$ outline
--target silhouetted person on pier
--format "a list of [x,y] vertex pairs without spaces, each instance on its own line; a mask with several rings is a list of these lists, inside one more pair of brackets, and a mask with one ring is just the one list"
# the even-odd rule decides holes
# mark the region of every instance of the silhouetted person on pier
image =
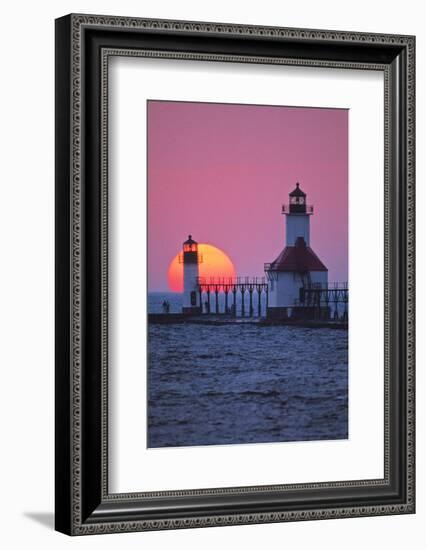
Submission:
[[164,300],[162,304],[163,312],[163,313],[168,314],[170,311],[170,303],[168,301]]

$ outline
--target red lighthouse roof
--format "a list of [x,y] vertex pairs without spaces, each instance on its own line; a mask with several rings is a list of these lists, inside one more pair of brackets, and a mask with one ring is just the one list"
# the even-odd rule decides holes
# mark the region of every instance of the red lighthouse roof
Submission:
[[328,270],[311,248],[307,246],[303,237],[298,237],[294,246],[286,246],[276,259],[266,268],[269,271],[294,272],[303,273],[310,271],[328,271]]

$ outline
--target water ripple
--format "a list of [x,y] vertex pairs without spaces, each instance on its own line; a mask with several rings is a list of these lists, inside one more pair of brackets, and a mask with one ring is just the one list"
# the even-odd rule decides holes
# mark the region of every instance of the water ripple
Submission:
[[308,329],[297,327],[267,327],[232,325],[215,326],[201,325],[149,325],[148,356],[148,442],[150,447],[156,447],[334,439],[348,438],[348,347],[347,332],[327,329]]

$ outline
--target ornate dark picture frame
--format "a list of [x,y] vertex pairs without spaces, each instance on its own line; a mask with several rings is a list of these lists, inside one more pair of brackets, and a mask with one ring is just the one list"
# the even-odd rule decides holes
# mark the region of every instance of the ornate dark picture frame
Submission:
[[[256,523],[414,513],[414,229],[415,37],[345,32],[83,15],[69,15],[56,20],[56,530],[74,535]],[[385,288],[384,479],[289,485],[239,487],[146,493],[112,494],[108,492],[107,443],[108,439],[107,268],[107,195],[108,191],[107,150],[108,99],[107,94],[108,58],[115,55],[183,59],[363,69],[383,71],[385,84],[385,190],[384,197],[385,223]]]

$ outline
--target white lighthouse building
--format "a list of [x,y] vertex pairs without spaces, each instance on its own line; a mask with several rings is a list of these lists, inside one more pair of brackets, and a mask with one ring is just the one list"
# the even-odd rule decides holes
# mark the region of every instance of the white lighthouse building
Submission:
[[202,311],[200,301],[200,297],[198,289],[199,265],[202,259],[198,251],[198,243],[192,239],[190,234],[188,238],[183,244],[183,252],[179,259],[183,264],[183,277],[184,281],[182,313],[186,314],[195,315],[201,314]]
[[306,204],[306,195],[297,183],[295,188],[289,195],[289,205],[282,205],[282,212],[285,216],[286,224],[286,246],[274,261],[265,265],[265,271],[268,281],[268,300],[267,317],[274,319],[281,319],[291,317],[303,317],[309,315],[308,309],[303,302],[303,289],[315,287],[327,287],[328,281],[328,270],[315,253],[310,246],[310,218],[313,213],[313,207]]

